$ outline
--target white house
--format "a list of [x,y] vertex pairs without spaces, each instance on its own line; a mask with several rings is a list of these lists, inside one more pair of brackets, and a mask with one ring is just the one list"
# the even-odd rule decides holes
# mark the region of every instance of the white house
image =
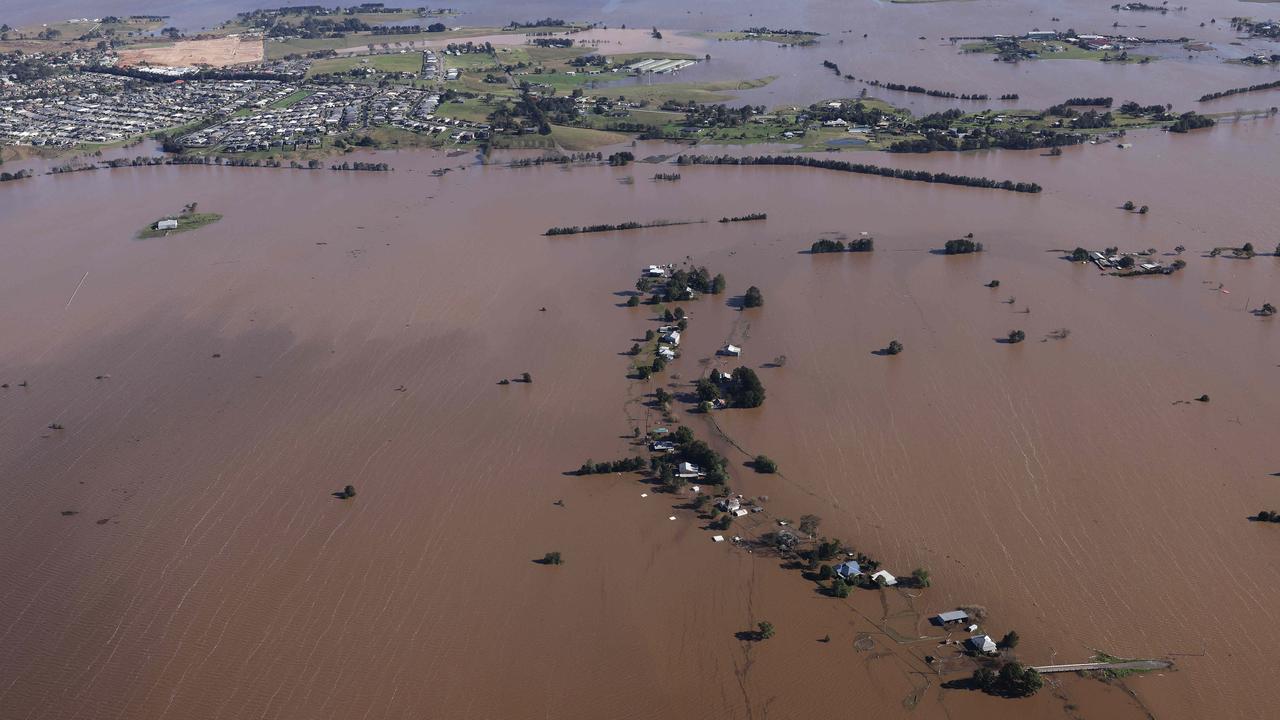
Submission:
[[174,230],[178,228],[178,221],[175,219],[162,219],[156,223],[156,230]]
[[886,570],[879,570],[871,575],[872,581],[880,583],[887,586],[892,586],[897,584],[897,578]]
[[675,330],[668,333],[661,338],[663,342],[669,343],[672,345],[679,346],[681,337],[679,330]]
[[993,653],[997,651],[997,644],[988,635],[978,635],[969,638],[965,641],[967,646],[976,652],[983,653]]
[[699,467],[687,462],[681,462],[678,467],[677,477],[686,478],[694,478],[699,477],[703,474]]

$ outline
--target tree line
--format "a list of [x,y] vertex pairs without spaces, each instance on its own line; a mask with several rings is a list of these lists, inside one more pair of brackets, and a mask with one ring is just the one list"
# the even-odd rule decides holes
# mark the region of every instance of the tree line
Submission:
[[1262,91],[1280,88],[1280,80],[1271,82],[1233,88],[1223,91],[1208,93],[1201,96],[1198,101],[1204,102],[1224,97],[1238,94]]
[[845,161],[796,156],[749,156],[739,157],[731,156],[681,155],[676,159],[679,165],[707,164],[712,165],[771,165],[807,167],[860,174],[866,174],[920,182],[946,184],[1002,190],[1025,193],[1040,193],[1043,187],[1036,183],[1015,182],[1007,180],[1001,181],[986,178],[872,165]]
[[764,220],[767,220],[767,213],[761,212],[740,216],[728,217],[722,217],[718,222],[722,223],[741,222]]
[[615,224],[599,224],[584,226],[571,226],[553,227],[544,232],[545,236],[567,235],[616,231],[682,225],[702,223],[704,220],[688,221],[677,221],[659,220],[646,223],[631,221]]
[[1105,107],[1110,108],[1113,103],[1113,97],[1073,97],[1065,101],[1062,105],[1073,106],[1084,106]]
[[589,459],[581,465],[576,474],[583,475],[628,472],[638,472],[644,470],[648,464],[643,457],[637,456],[612,461],[595,463]]

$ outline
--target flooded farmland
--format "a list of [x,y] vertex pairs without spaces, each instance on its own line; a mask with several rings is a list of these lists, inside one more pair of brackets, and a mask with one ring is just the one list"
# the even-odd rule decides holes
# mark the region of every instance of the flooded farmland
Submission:
[[[1250,311],[1280,298],[1275,172],[1280,163],[1280,120],[1247,112],[1200,133],[1129,132],[1125,143],[1024,151],[851,156],[855,162],[1040,183],[1035,195],[791,167],[674,166],[673,155],[785,153],[785,147],[627,143],[641,163],[507,168],[505,153],[357,152],[351,158],[391,164],[393,172],[158,166],[41,176],[1,186],[0,358],[0,718],[794,718],[847,707],[889,718],[1256,718],[1274,714],[1280,534],[1248,516],[1280,503],[1280,327]],[[1008,65],[956,54],[943,35],[1024,30],[1058,13],[1079,28],[1117,22],[1111,9],[976,3],[811,3],[796,11],[775,4],[533,3],[520,12],[699,30],[756,23],[854,32],[809,49],[708,42],[715,59],[680,79],[780,75],[739,100],[769,105],[851,95],[861,86],[822,74],[826,57],[862,77],[1021,94],[1024,108],[1096,93],[1187,107],[1201,92],[1261,81],[1271,72],[1197,59],[1115,67],[1075,60]],[[574,475],[582,462],[635,455],[632,432],[664,425],[649,393],[688,393],[695,379],[740,365],[755,368],[768,391],[765,407],[701,413],[678,401],[673,414],[729,459],[733,492],[769,499],[725,534],[756,538],[803,514],[901,577],[927,567],[933,586],[824,595],[776,556],[713,540],[684,494],[661,493],[632,474]],[[930,662],[968,634],[931,626],[931,614],[979,605],[987,633],[1019,633],[1018,659],[1037,666],[1084,662],[1096,654],[1172,660],[1172,669],[1104,680],[1058,673],[1035,698],[1014,701],[960,688],[972,667]],[[679,358],[649,382],[629,378],[628,348],[661,324],[651,307],[625,305],[646,265],[688,262],[727,276],[727,292],[679,304],[690,314]],[[1142,250],[1187,267],[1169,276],[1121,278],[1064,257],[1075,247]],[[223,220],[173,237],[136,240],[139,228],[194,201]],[[1191,34],[1203,17],[1243,12],[1217,1],[1193,12],[1140,15],[1146,35]],[[705,223],[547,238],[550,227],[659,219]],[[875,237],[874,253],[808,254],[815,239]],[[505,3],[463,3],[469,23],[510,21]],[[1276,91],[1221,100],[1222,110],[1276,105]],[[985,253],[946,257],[942,244],[971,232]],[[741,639],[762,619],[778,627],[767,643]],[[1208,252],[1248,242],[1260,251],[1250,260]],[[779,474],[758,474],[745,464],[761,453],[777,461]],[[739,307],[749,285],[763,291],[764,307]],[[960,104],[919,95],[920,113]],[[199,2],[153,11],[209,13]],[[564,555],[561,568],[536,562],[550,551]],[[893,339],[905,347],[897,357],[876,353]],[[740,359],[716,354],[729,342],[744,348]],[[764,222],[715,222],[765,212]]]
[[[711,297],[689,304],[692,331],[667,383],[689,382],[728,338],[741,342],[753,367],[786,354],[786,367],[761,370],[769,408],[715,417],[734,445],[778,460],[783,478],[736,471],[735,490],[768,496],[774,514],[819,513],[827,529],[899,570],[930,567],[936,585],[904,608],[908,631],[928,635],[924,614],[975,602],[1026,638],[1021,654],[1037,662],[1080,661],[1097,648],[1119,656],[1177,656],[1176,673],[1132,681],[1137,701],[1077,678],[1036,702],[1049,717],[1065,702],[1191,718],[1227,704],[1246,715],[1264,712],[1276,546],[1243,516],[1272,497],[1277,337],[1244,307],[1274,288],[1274,259],[1198,258],[1217,237],[1263,237],[1265,199],[1180,170],[1190,153],[1219,158],[1236,179],[1265,174],[1273,160],[1242,149],[1274,145],[1275,124],[1261,121],[1187,140],[1154,132],[1135,140],[1147,218],[1113,210],[1109,183],[1135,155],[1090,145],[1053,160],[1012,152],[974,161],[984,172],[1045,182],[1041,197],[786,168],[683,168],[680,183],[648,183],[649,169],[475,167],[469,159],[400,152],[388,177],[222,168],[143,168],[39,179],[0,195],[10,225],[3,322],[5,541],[3,704],[24,717],[128,716],[233,717],[582,714],[614,702],[641,718],[698,709],[729,717],[819,709],[830,683],[853,682],[887,713],[910,697],[918,713],[990,711],[966,693],[941,693],[920,659],[930,646],[879,639],[885,657],[859,659],[848,643],[882,626],[880,602],[858,597],[851,608],[813,594],[773,563],[711,544],[692,516],[632,481],[565,475],[586,457],[625,454],[630,427],[647,421],[620,353],[652,323],[646,310],[618,307],[640,266],[687,257],[727,274],[730,296],[758,284],[768,305],[746,313]],[[1188,269],[1168,278],[1117,279],[1059,258],[1086,236],[1188,251]],[[697,218],[767,210],[766,223],[700,225],[564,238],[541,237],[550,225],[617,220],[619,206],[647,218]],[[174,239],[131,240],[144,220],[193,199],[227,219]],[[864,257],[799,255],[822,232],[874,233],[878,251]],[[732,634],[763,614],[785,630],[775,647],[742,651]],[[987,243],[984,255],[946,258],[928,251],[967,231]],[[554,577],[531,561],[553,548],[569,561]],[[994,340],[1019,327],[1035,341],[1009,347]],[[907,347],[896,359],[870,354],[894,337]],[[329,496],[349,483],[360,491],[351,504]],[[1059,326],[1073,330],[1069,340],[1038,342]],[[526,370],[533,384],[495,385]],[[427,172],[445,162],[460,168],[438,178]]]

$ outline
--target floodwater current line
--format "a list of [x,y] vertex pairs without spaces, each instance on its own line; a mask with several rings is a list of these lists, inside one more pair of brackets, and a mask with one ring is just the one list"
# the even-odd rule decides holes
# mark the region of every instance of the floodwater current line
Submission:
[[78,284],[69,300],[64,309],[68,308],[74,299],[79,290],[87,278],[89,273],[87,270],[80,282]]

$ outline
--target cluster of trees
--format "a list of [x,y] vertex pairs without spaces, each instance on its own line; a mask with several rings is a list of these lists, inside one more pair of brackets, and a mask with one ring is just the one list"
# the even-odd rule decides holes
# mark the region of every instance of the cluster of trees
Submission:
[[1080,129],[1093,129],[1111,127],[1114,125],[1114,117],[1110,111],[1100,114],[1092,110],[1090,110],[1074,118],[1071,123],[1073,128]]
[[12,173],[8,172],[0,172],[0,182],[6,182],[25,179],[32,176],[32,171],[25,169]]
[[743,216],[723,217],[719,220],[720,223],[741,222],[763,220],[767,220],[767,213],[761,212],[756,213],[751,213]]
[[777,463],[772,459],[765,455],[757,455],[752,462],[753,469],[758,473],[769,474],[777,473]]
[[446,51],[461,54],[486,54],[492,56],[496,56],[496,50],[490,42],[485,42],[481,45],[470,41],[459,43],[450,43],[446,45]]
[[700,378],[695,384],[695,391],[699,402],[711,402],[721,398],[731,407],[752,408],[761,406],[765,399],[765,389],[754,370],[745,366],[740,366],[727,375],[717,370],[712,373],[710,378]]
[[883,350],[884,353],[888,355],[896,355],[901,353],[904,349],[902,343],[895,339],[890,342]]
[[1216,122],[1213,118],[1190,111],[1179,116],[1177,120],[1168,128],[1170,132],[1181,133],[1185,133],[1195,129],[1214,126]]
[[559,565],[563,564],[561,553],[558,551],[546,552],[541,560],[541,564],[548,565]]
[[524,22],[512,21],[503,29],[511,30],[545,27],[565,27],[569,24],[563,19],[547,17],[542,19]]
[[944,245],[944,253],[948,255],[959,254],[965,254],[981,252],[985,249],[981,242],[975,242],[972,238],[971,232],[967,237],[947,241]]
[[675,477],[677,466],[682,462],[693,464],[706,474],[704,482],[715,485],[722,485],[728,480],[727,459],[710,448],[706,442],[695,438],[691,429],[682,425],[671,435],[671,441],[677,446],[673,452],[651,458],[650,463],[662,483],[670,489],[678,489],[684,485],[686,479]]
[[607,462],[594,463],[590,458],[577,471],[579,475],[601,474],[627,472],[638,472],[644,470],[648,464],[641,456],[631,457]]
[[874,239],[869,237],[863,237],[858,239],[849,241],[847,245],[842,240],[820,239],[812,244],[810,250],[813,254],[848,252],[870,252],[874,250]]
[[361,171],[386,172],[392,169],[387,163],[358,162],[350,162],[344,161],[344,163],[331,165],[330,169],[337,171]]
[[751,286],[746,291],[743,298],[743,308],[750,308],[761,307],[764,303],[763,295],[759,288],[755,286]]
[[1277,311],[1276,307],[1270,303],[1264,303],[1261,308],[1256,313],[1261,316],[1268,317],[1275,315]]
[[607,161],[610,166],[625,166],[636,159],[633,153],[628,151],[621,151],[609,155]]
[[606,56],[593,53],[592,54],[576,57],[569,60],[568,64],[572,66],[581,68],[590,66],[603,67],[610,63]]
[[824,122],[840,120],[856,125],[874,126],[887,117],[893,117],[879,108],[869,108],[860,100],[852,104],[840,103],[840,107],[832,107],[826,104],[812,104],[806,110],[806,114],[815,121]]
[[652,179],[655,181],[677,181],[681,179],[681,175],[678,173],[655,173]]
[[1135,117],[1144,116],[1153,116],[1153,119],[1164,119],[1168,117],[1167,113],[1173,107],[1168,104],[1163,105],[1157,104],[1155,105],[1143,106],[1134,101],[1128,101],[1120,106],[1119,111],[1124,114]]
[[1025,340],[1025,332],[1021,330],[1013,330],[1008,333],[1007,339],[1009,343],[1014,344],[1019,343]]
[[575,40],[568,38],[535,38],[530,41],[533,45],[540,47],[568,48],[573,46]]
[[1280,512],[1264,510],[1257,512],[1256,517],[1258,521],[1265,522],[1280,523]]
[[972,681],[975,687],[989,694],[1013,698],[1028,697],[1040,690],[1043,685],[1043,679],[1038,671],[1015,662],[1010,662],[1003,665],[997,673],[986,666],[973,671]]
[[748,165],[772,165],[799,166],[862,174],[868,174],[920,182],[948,184],[1029,193],[1039,193],[1043,189],[1039,184],[1008,181],[997,181],[989,178],[958,175],[880,166],[801,156],[730,156],[680,155],[677,159],[677,164]]
[[738,127],[744,124],[754,115],[761,114],[766,110],[763,106],[744,105],[735,109],[724,104],[706,105],[695,103],[686,109],[686,123],[690,125],[721,128]]
[[1280,88],[1280,81],[1269,82],[1242,87],[1233,88],[1223,91],[1208,93],[1199,97],[1199,102],[1204,102],[1224,97],[1238,94],[1262,91]]
[[689,270],[681,269],[675,270],[660,289],[655,292],[664,296],[669,300],[682,300],[691,299],[686,289],[707,294],[719,294],[724,292],[727,282],[722,273],[712,276],[706,266],[693,266]]

